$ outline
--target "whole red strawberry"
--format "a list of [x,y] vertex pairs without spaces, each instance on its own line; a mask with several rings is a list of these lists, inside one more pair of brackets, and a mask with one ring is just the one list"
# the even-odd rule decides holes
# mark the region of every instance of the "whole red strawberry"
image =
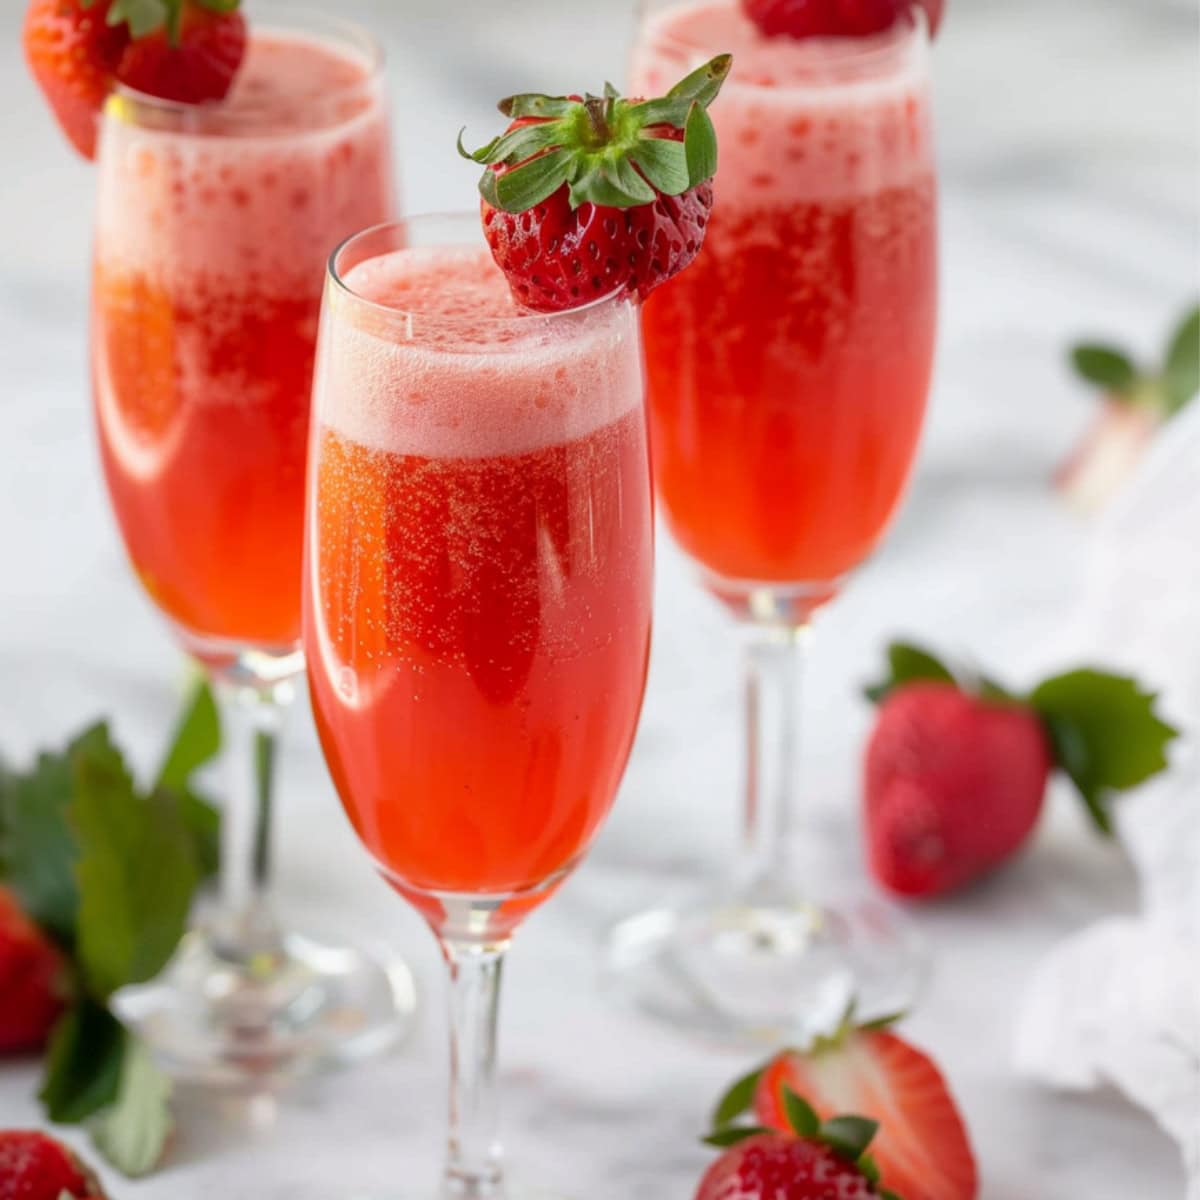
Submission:
[[153,32],[129,42],[116,69],[116,76],[125,85],[148,94],[178,102],[195,103],[221,99],[227,94],[245,53],[247,34],[244,16],[221,0],[180,0],[172,9],[167,23]]
[[459,147],[464,156],[488,166],[480,182],[482,219],[486,239],[516,298],[525,306],[542,311],[567,310],[619,292],[642,297],[686,267],[700,250],[713,201],[712,178],[716,170],[716,135],[706,109],[718,93],[733,61],[723,54],[688,76],[664,97],[647,101],[624,100],[609,86],[604,97],[518,95],[501,102],[500,111],[513,120],[505,133],[472,155]]
[[110,25],[106,22],[111,0],[97,0],[89,5],[85,0],[31,0],[25,16],[22,38],[27,65],[69,140],[84,157],[93,158],[99,113],[111,88],[115,69],[130,37],[125,24]]
[[24,913],[11,892],[0,886],[0,1055],[35,1050],[43,1045],[64,1004],[65,964],[60,953]]
[[1166,765],[1165,747],[1177,733],[1154,713],[1154,694],[1142,692],[1134,680],[1087,668],[1051,678],[1022,698],[985,679],[961,685],[933,655],[901,643],[890,647],[892,677],[869,694],[882,703],[865,755],[864,825],[869,863],[878,880],[896,893],[917,897],[932,896],[963,885],[1007,860],[1027,841],[1039,818],[1051,769],[1059,766],[1073,781],[1102,833],[1113,832],[1107,806],[1110,795],[1141,783]]
[[899,1200],[892,1191],[880,1190],[880,1170],[867,1150],[878,1129],[878,1122],[856,1115],[835,1116],[822,1121],[807,1100],[788,1088],[784,1094],[784,1121],[778,1130],[736,1123],[745,1108],[745,1084],[742,1080],[723,1100],[716,1113],[716,1127],[704,1141],[725,1151],[703,1176],[693,1200]]
[[787,1097],[789,1091],[803,1095],[821,1118],[828,1118],[845,1106],[881,1124],[870,1149],[886,1185],[908,1200],[974,1200],[978,1190],[977,1170],[967,1130],[946,1081],[930,1057],[885,1027],[886,1021],[856,1027],[852,1012],[832,1036],[817,1039],[807,1051],[784,1051],[752,1079],[755,1114],[765,1127],[788,1130]]
[[104,1194],[97,1178],[61,1143],[39,1131],[0,1131],[0,1200],[63,1200],[66,1196],[73,1200],[104,1200]]
[[857,37],[868,36],[888,30],[908,12],[917,7],[924,9],[931,35],[937,34],[944,12],[945,0],[742,0],[743,10],[765,35],[800,38],[819,37]]

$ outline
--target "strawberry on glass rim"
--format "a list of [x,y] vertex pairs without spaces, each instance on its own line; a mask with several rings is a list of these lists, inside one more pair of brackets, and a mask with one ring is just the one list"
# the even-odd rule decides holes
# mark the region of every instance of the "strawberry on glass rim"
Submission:
[[186,103],[220,100],[227,94],[243,57],[247,38],[245,21],[238,9],[240,0],[31,0],[25,16],[22,40],[28,67],[69,140],[84,157],[94,159],[98,117],[107,97],[117,83],[159,98]]
[[472,153],[459,144],[461,155],[487,167],[479,183],[485,237],[518,302],[538,311],[562,311],[622,292],[641,298],[686,267],[698,254],[713,204],[712,180],[717,168],[717,139],[707,111],[732,67],[732,57],[719,55],[678,83],[663,97],[647,100],[625,99],[607,84],[603,96],[514,95],[500,102],[499,111],[513,120],[506,132]]
[[885,32],[913,10],[919,8],[924,10],[931,37],[937,34],[944,12],[945,0],[742,0],[742,8],[764,35],[799,38],[826,37],[865,37]]

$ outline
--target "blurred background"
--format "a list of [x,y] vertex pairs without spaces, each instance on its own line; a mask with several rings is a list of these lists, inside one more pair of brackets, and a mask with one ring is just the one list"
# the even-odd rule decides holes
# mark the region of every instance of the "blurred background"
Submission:
[[[1068,373],[1065,350],[1077,335],[1109,335],[1151,358],[1198,286],[1199,6],[1188,0],[953,0],[934,60],[944,233],[941,332],[933,407],[910,496],[885,547],[823,620],[805,690],[805,763],[815,825],[849,872],[861,871],[857,835],[858,757],[870,714],[858,696],[892,634],[911,634],[998,668],[1017,684],[1062,664],[1093,535],[1051,490],[1050,477],[1096,416],[1096,396]],[[589,864],[523,935],[513,959],[504,1033],[510,1156],[582,1200],[685,1200],[707,1157],[694,1143],[711,1097],[745,1060],[677,1039],[618,1009],[594,988],[598,936],[607,920],[666,882],[712,868],[736,837],[741,773],[736,648],[727,623],[665,537],[660,540],[655,652],[645,715],[621,800]],[[62,143],[23,68],[18,40],[21,0],[0,0],[0,127],[6,160],[0,194],[0,756],[18,762],[98,715],[111,714],[120,737],[148,765],[167,735],[182,676],[177,651],[128,571],[99,477],[86,381],[86,317],[93,172]],[[1001,878],[915,914],[935,953],[935,978],[910,1028],[940,1059],[963,1101],[981,1159],[985,1200],[1057,1200],[1065,1195],[1175,1197],[1184,1189],[1177,1150],[1145,1116],[1111,1091],[1076,1098],[1039,1090],[1012,1072],[1012,1020],[1027,972],[1054,943],[1103,914],[1136,908],[1135,878],[1117,849],[1090,840],[1070,800],[1058,796],[1036,846]],[[302,705],[283,770],[282,901],[297,914],[326,914],[389,939],[415,963],[428,1000],[420,1032],[400,1057],[302,1093],[250,1138],[228,1115],[195,1108],[169,1173],[121,1191],[131,1196],[330,1199],[382,1179],[390,1161],[415,1181],[433,1172],[442,1131],[443,1026],[434,946],[417,920],[374,879],[340,815]],[[472,206],[476,172],[453,151],[459,127],[477,144],[497,130],[494,99],[517,90],[567,91],[621,76],[633,27],[633,5],[615,0],[338,0],[337,11],[376,29],[387,46],[403,194],[411,212]],[[0,1067],[0,1124],[34,1121],[33,1070]]]

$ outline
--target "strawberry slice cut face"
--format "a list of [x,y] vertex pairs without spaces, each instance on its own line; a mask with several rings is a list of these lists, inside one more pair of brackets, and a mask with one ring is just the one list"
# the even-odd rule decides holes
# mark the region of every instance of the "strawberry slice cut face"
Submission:
[[789,1051],[772,1060],[759,1078],[754,1104],[757,1119],[767,1128],[788,1129],[784,1089],[803,1095],[822,1118],[847,1109],[879,1122],[880,1129],[871,1147],[883,1187],[909,1200],[974,1200],[978,1192],[977,1168],[964,1122],[940,1070],[928,1056],[888,1029],[843,1027],[833,1038],[820,1040],[807,1052]]

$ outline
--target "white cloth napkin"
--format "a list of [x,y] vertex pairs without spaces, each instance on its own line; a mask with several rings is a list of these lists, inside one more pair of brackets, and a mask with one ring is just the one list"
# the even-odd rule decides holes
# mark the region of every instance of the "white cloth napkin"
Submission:
[[1139,915],[1104,918],[1057,946],[1035,970],[1018,1013],[1015,1052],[1019,1072],[1052,1086],[1083,1090],[1111,1083],[1144,1109],[1180,1144],[1189,1181],[1188,1200],[1200,1200],[1200,754],[1195,743],[1200,730],[1200,406],[1198,402],[1169,423],[1132,481],[1099,522],[1082,612],[1076,624],[1083,652],[1100,662],[1131,670],[1162,693],[1163,709],[1182,732],[1169,772],[1120,801],[1115,810],[1120,834],[1139,875],[1141,902]]

